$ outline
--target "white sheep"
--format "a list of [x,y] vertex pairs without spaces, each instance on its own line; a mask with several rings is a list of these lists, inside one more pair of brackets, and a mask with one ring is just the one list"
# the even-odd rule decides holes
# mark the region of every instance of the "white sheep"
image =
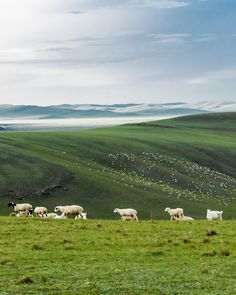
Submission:
[[195,220],[191,217],[187,216],[183,216],[178,219],[180,221],[190,221]]
[[58,214],[54,213],[46,213],[48,214],[42,217],[47,218],[54,218],[58,216]]
[[58,215],[53,218],[55,219],[66,219],[67,217],[66,216],[62,214],[63,215]]
[[128,209],[123,209],[115,208],[114,211],[114,213],[116,213],[120,214],[122,220],[123,220],[122,217],[125,216],[128,218],[128,216],[132,217],[132,220],[134,220],[138,221],[137,212],[135,209],[127,208]]
[[222,220],[222,217],[223,211],[213,211],[209,209],[207,209],[207,220]]
[[76,205],[72,205],[68,206],[59,206],[55,207],[54,211],[57,212],[61,211],[60,212],[67,218],[70,215],[76,215],[76,217],[81,216],[81,218],[83,218],[82,214],[84,209],[80,206]]
[[[82,219],[87,220],[87,213],[81,213],[81,215],[75,217],[75,219]],[[82,214],[82,218],[81,216]]]
[[34,212],[37,218],[38,217],[42,217],[47,216],[47,208],[45,207],[36,207],[34,210]]
[[15,213],[16,212],[24,211],[28,211],[32,209],[33,209],[32,205],[28,203],[17,204],[12,202],[10,202],[9,204],[8,202],[8,207],[12,207]]
[[168,207],[165,210],[165,212],[168,212],[171,218],[171,220],[177,220],[183,217],[184,215],[183,209],[181,208],[172,209]]

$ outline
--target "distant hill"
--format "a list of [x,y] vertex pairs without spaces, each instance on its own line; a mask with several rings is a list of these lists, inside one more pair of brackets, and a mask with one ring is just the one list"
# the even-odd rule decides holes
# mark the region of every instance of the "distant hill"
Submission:
[[21,118],[28,119],[49,119],[84,118],[99,118],[126,117],[149,116],[161,116],[165,117],[167,116],[172,117],[195,114],[210,112],[229,111],[236,111],[236,102],[203,102],[194,104],[178,102],[176,103],[154,104],[124,104],[102,105],[90,104],[78,105],[72,105],[68,104],[49,106],[44,107],[31,105],[0,105],[0,119],[17,119]]
[[207,114],[195,115],[159,121],[75,132],[0,132],[0,214],[9,214],[9,210],[6,205],[8,201],[30,201],[34,206],[45,205],[52,211],[56,205],[61,205],[78,203],[84,207],[90,218],[114,218],[113,209],[117,207],[133,207],[138,209],[140,218],[169,218],[164,211],[165,207],[183,207],[186,215],[205,219],[206,209],[224,210],[224,218],[236,218],[236,113],[213,113]]

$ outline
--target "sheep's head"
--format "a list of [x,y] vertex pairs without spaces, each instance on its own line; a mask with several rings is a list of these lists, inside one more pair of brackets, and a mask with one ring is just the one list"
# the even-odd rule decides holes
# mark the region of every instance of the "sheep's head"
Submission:
[[30,216],[33,214],[34,210],[33,208],[31,209],[29,209],[28,212]]
[[118,210],[120,209],[116,208],[114,209],[114,213],[116,213],[120,211]]
[[83,219],[87,219],[87,213],[82,213],[82,215]]
[[56,212],[60,211],[60,209],[58,205],[57,207],[55,207],[54,211]]
[[11,202],[9,204],[8,202],[8,207],[13,207],[13,208],[17,205],[15,203]]
[[170,208],[168,206],[166,209],[165,207],[165,212],[169,212],[170,210]]

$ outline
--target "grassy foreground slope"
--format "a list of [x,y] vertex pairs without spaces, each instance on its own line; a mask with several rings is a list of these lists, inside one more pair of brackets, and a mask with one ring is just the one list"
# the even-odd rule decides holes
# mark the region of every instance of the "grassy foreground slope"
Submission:
[[205,114],[155,122],[100,129],[75,132],[0,132],[0,214],[9,214],[5,204],[9,201],[27,201],[32,202],[34,206],[44,205],[52,210],[57,205],[77,203],[83,206],[91,218],[110,218],[114,216],[113,211],[114,207],[134,207],[138,209],[141,218],[168,218],[162,210],[167,206],[176,206],[185,208],[185,214],[198,218],[205,218],[207,208],[224,210],[224,218],[235,218],[236,214],[236,113],[223,113],[219,114]]
[[236,269],[235,236],[235,221],[210,222],[200,221],[181,223],[166,221],[148,221],[123,223],[119,221],[87,221],[69,220],[19,219],[6,217],[0,219],[0,294],[127,294],[140,294],[177,295],[186,294],[197,295],[201,294],[214,295],[234,295],[236,290],[235,273]]

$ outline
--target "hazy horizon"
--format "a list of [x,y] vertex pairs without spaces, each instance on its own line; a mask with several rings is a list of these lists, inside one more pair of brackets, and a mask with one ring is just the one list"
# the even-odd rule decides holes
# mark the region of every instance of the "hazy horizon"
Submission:
[[223,100],[209,100],[189,101],[191,102],[185,101],[181,101],[175,100],[177,101],[150,102],[146,102],[142,101],[138,102],[129,102],[129,101],[121,103],[114,102],[108,103],[98,103],[100,102],[94,103],[88,103],[90,102],[84,103],[73,103],[67,102],[59,104],[40,103],[36,104],[28,103],[30,104],[18,103],[1,103],[1,100],[0,102],[0,106],[29,106],[46,107],[50,107],[66,105],[72,105],[70,106],[76,105],[81,106],[85,105],[90,106],[94,105],[101,106],[107,106],[122,105],[126,106],[127,105],[175,105],[181,105],[181,104],[189,106],[194,106],[204,104],[214,105],[215,104],[231,104],[229,103],[235,104],[236,100],[230,99],[232,100],[225,100],[221,99]]

